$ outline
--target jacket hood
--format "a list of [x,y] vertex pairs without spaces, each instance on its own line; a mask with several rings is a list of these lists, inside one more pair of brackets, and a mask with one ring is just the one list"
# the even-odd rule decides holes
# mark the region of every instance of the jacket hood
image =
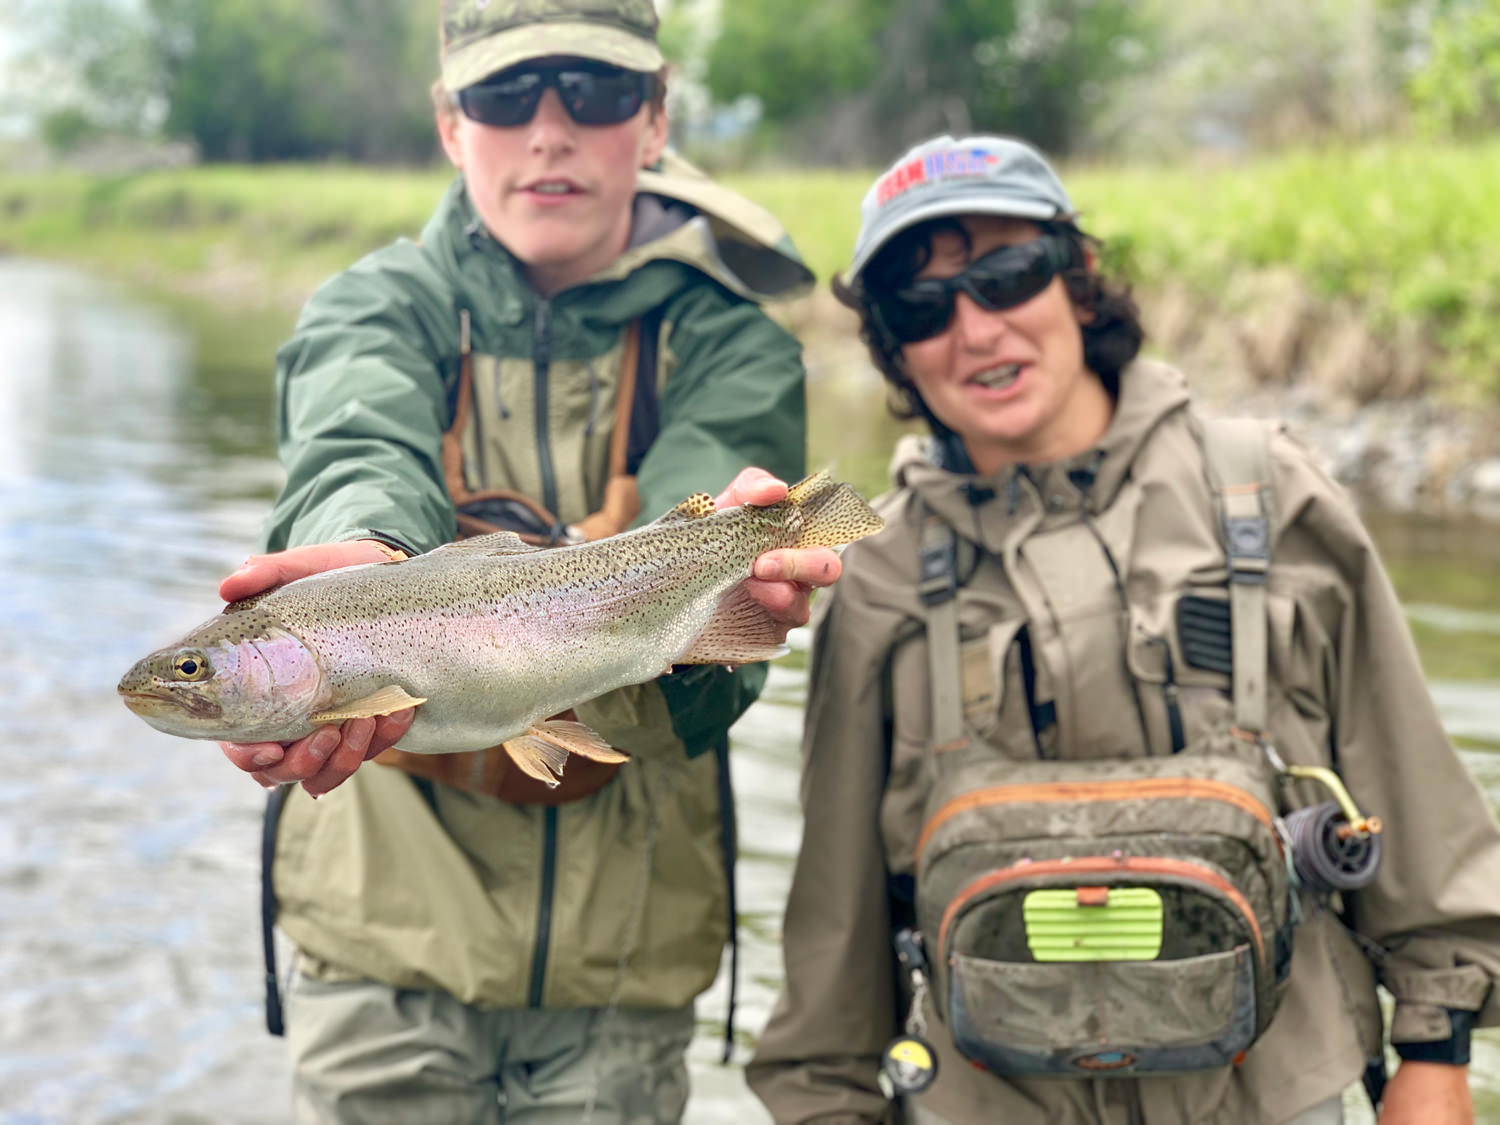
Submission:
[[[652,263],[674,263],[702,273],[742,298],[761,303],[804,295],[816,280],[802,261],[785,230],[769,212],[708,178],[680,157],[668,153],[654,169],[639,172],[630,243],[617,260],[580,285],[631,280]],[[422,245],[446,273],[465,278],[475,269],[474,281],[491,289],[496,266],[515,282],[501,286],[508,292],[493,298],[519,316],[525,302],[521,295],[527,289],[521,264],[489,234],[478,215],[461,176],[456,178],[423,232]],[[642,309],[658,303],[682,282],[639,285]],[[481,268],[472,264],[477,252],[489,259]],[[664,271],[646,271],[659,277]]]
[[995,475],[976,474],[960,441],[953,434],[907,435],[898,443],[890,468],[894,485],[914,491],[926,505],[962,534],[977,525],[972,510],[982,501],[999,496],[1013,510],[1023,487],[1047,496],[1061,495],[1097,514],[1109,506],[1128,476],[1133,463],[1157,425],[1189,404],[1190,398],[1184,376],[1164,363],[1137,359],[1121,374],[1119,398],[1109,427],[1094,448],[1056,462],[1008,465]]

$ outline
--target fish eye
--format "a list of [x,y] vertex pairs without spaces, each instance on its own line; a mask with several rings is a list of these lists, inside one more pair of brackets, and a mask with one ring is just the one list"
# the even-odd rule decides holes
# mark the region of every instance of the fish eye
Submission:
[[187,681],[199,681],[207,678],[210,670],[208,663],[201,653],[190,651],[183,651],[174,657],[172,663],[172,670],[176,679]]

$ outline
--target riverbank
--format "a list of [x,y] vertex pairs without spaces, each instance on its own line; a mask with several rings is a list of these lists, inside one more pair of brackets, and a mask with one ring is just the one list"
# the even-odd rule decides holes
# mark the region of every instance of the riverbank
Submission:
[[[1065,171],[1086,227],[1106,240],[1105,264],[1131,278],[1143,307],[1152,353],[1182,365],[1208,408],[1288,417],[1339,478],[1399,510],[1473,512],[1500,520],[1500,260],[1490,253],[1500,220],[1488,202],[1500,196],[1500,143],[1458,148],[1383,145],[1339,152],[1296,153],[1248,162],[1163,168],[1075,167]],[[64,173],[0,176],[0,251],[67,261],[154,295],[229,312],[206,319],[253,322],[248,338],[284,335],[306,295],[326,276],[395,237],[415,236],[449,179],[447,170],[397,171],[334,167],[218,167],[163,170],[107,179]],[[727,177],[727,181],[780,215],[822,284],[842,265],[851,246],[867,173],[785,171]],[[849,318],[822,286],[819,294],[779,312],[806,343],[813,377],[849,383],[847,393],[880,393],[851,335]]]

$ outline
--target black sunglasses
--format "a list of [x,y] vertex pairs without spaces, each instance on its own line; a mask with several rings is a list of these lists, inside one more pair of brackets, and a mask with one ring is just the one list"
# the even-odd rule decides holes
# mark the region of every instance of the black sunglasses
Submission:
[[970,263],[963,271],[953,277],[921,279],[888,293],[873,295],[873,306],[884,328],[900,344],[914,343],[936,336],[947,328],[954,311],[956,296],[962,290],[984,310],[997,311],[1018,305],[1040,294],[1058,273],[1069,267],[1071,256],[1067,241],[1060,235],[1046,234],[1027,242],[1001,247]]
[[515,127],[531,121],[546,89],[555,89],[566,111],[575,123],[587,126],[617,125],[633,117],[655,90],[654,75],[601,64],[573,63],[559,66],[529,65],[508,69],[453,94],[453,101],[469,119],[491,127]]

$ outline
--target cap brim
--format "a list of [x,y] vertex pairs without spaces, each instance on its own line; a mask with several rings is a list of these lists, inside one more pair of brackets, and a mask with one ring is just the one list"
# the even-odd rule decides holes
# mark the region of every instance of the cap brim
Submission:
[[654,42],[620,29],[582,21],[537,23],[520,26],[488,36],[450,52],[442,61],[441,75],[444,88],[452,94],[497,72],[534,59],[557,56],[585,58],[644,73],[654,73],[664,65],[664,58]]
[[1072,217],[1054,206],[1031,199],[1004,196],[989,191],[962,199],[934,199],[898,213],[886,216],[871,233],[864,246],[858,249],[851,264],[844,271],[840,279],[843,285],[852,286],[863,269],[875,255],[899,233],[929,219],[953,215],[982,214],[1040,220],[1047,220]]

